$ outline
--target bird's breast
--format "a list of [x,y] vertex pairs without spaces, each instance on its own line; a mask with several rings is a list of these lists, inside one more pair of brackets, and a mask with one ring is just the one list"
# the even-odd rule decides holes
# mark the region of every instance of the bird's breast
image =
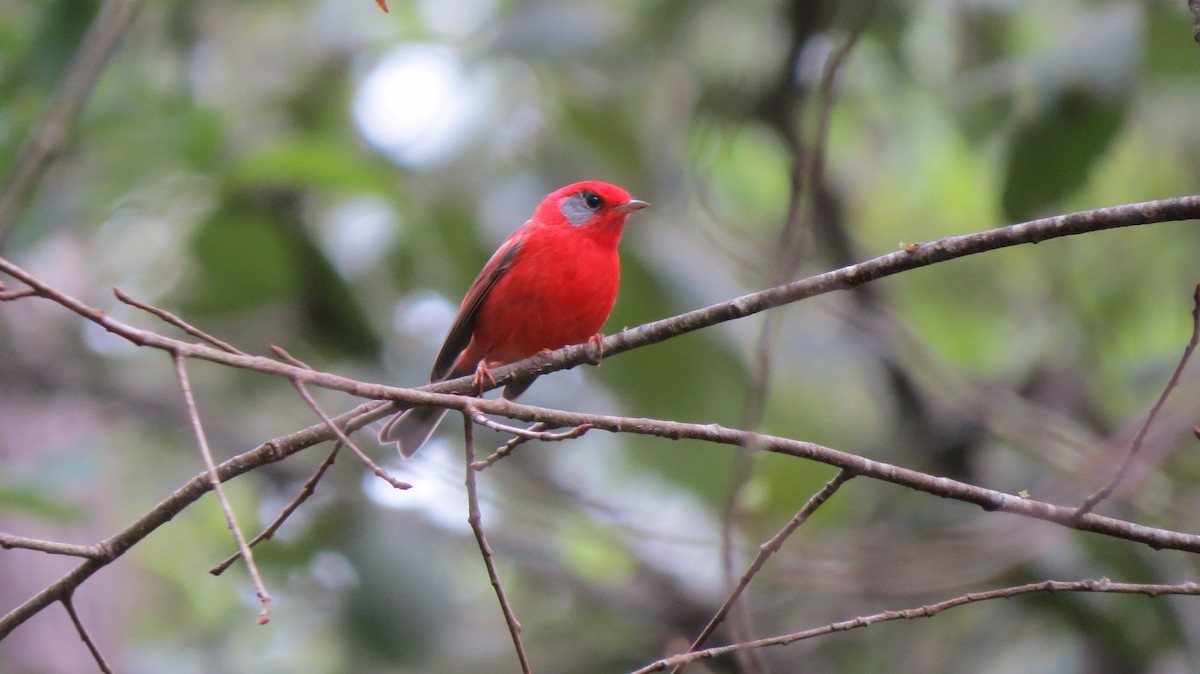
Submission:
[[492,363],[517,361],[541,351],[584,342],[599,331],[614,305],[619,285],[619,261],[615,246],[607,246],[581,237],[547,236],[526,241],[509,271],[498,282],[481,308],[474,335],[475,342],[483,358]]

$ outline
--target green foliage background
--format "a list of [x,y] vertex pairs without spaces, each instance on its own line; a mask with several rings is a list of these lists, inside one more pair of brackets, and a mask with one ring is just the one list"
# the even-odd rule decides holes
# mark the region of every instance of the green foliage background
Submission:
[[[608,333],[768,286],[790,194],[791,132],[812,148],[821,102],[816,89],[826,57],[846,40],[866,2],[395,0],[385,16],[368,0],[147,2],[101,80],[73,136],[0,251],[53,284],[132,323],[167,330],[112,299],[110,286],[167,309],[251,352],[276,342],[317,368],[382,382],[421,384],[459,298],[495,245],[554,187],[590,177],[617,182],[655,206],[632,219],[623,242],[623,287]],[[780,317],[762,429],[1012,493],[1072,504],[1101,482],[1169,375],[1188,337],[1198,246],[1195,223],[1174,223],[1072,238],[959,260],[785,309]],[[819,191],[831,206],[809,229],[801,276],[892,251],[901,245],[1062,212],[1193,193],[1200,179],[1200,56],[1184,1],[880,2],[837,79]],[[457,419],[415,461],[402,463],[363,434],[361,443],[416,489],[394,495],[346,456],[258,559],[276,600],[271,625],[256,628],[253,593],[240,565],[216,580],[205,571],[232,550],[217,504],[207,497],[83,587],[75,601],[113,664],[123,672],[513,672],[510,641],[465,521]],[[533,445],[483,474],[485,521],[537,672],[608,672],[632,669],[683,646],[721,601],[719,525],[734,461],[728,448],[593,434],[566,446]],[[0,307],[0,531],[89,543],[124,527],[201,469],[167,358],[119,344],[51,306],[29,300]],[[759,635],[783,633],[1012,583],[1099,577],[1146,583],[1194,580],[1197,564],[1184,553],[1154,552],[855,479],[787,544],[746,595]],[[890,624],[761,653],[773,671],[1196,671],[1199,603],[1190,599],[1048,595],[963,608],[931,620]],[[762,317],[678,338],[538,382],[528,401],[590,411],[741,425]],[[390,56],[414,48],[441,49],[459,68],[464,122],[451,149],[423,162],[371,144],[352,113],[365,81]],[[0,0],[0,173],[7,171],[61,76],[98,2]],[[1146,445],[1149,463],[1102,512],[1180,531],[1200,527],[1196,376],[1189,373]],[[316,420],[287,382],[197,363],[191,367],[205,423],[222,458]],[[769,456],[758,459],[742,499],[738,568],[834,471],[821,465]],[[0,642],[0,671],[90,672],[95,669],[57,607]],[[325,456],[319,447],[229,485],[247,530],[270,521]],[[0,611],[17,605],[72,565],[29,551],[0,552]],[[330,412],[355,401],[322,394]],[[736,671],[733,660],[711,662],[712,671]]]

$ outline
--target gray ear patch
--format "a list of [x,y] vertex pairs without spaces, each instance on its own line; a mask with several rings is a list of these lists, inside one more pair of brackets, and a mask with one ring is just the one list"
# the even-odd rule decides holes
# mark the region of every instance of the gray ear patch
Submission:
[[595,213],[594,209],[588,207],[585,197],[582,193],[576,193],[564,199],[560,202],[560,211],[565,218],[574,226],[581,226],[587,223]]

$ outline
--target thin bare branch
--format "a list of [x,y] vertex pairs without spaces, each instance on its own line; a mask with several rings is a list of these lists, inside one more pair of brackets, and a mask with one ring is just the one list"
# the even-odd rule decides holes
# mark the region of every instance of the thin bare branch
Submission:
[[326,425],[339,441],[349,447],[359,459],[371,472],[394,488],[400,490],[412,489],[412,485],[399,480],[390,474],[373,460],[350,439],[347,433],[324,412],[302,382],[296,379],[291,380],[300,395],[313,411]]
[[1090,513],[1075,519],[1076,508],[1056,505],[980,487],[945,477],[940,477],[881,462],[812,443],[774,436],[750,433],[713,424],[696,424],[664,420],[589,414],[533,407],[502,399],[484,400],[475,399],[470,402],[483,412],[529,422],[542,421],[553,427],[566,427],[587,423],[600,430],[655,436],[675,440],[690,439],[735,446],[757,443],[763,450],[790,456],[809,459],[848,470],[856,474],[942,497],[975,504],[989,511],[1000,511],[1055,523],[1077,529],[1144,543],[1155,549],[1164,548],[1200,552],[1200,536],[1147,527]]
[[112,674],[112,670],[107,663],[99,649],[91,638],[77,613],[73,604],[73,595],[69,594],[60,599],[62,604],[66,610],[80,637],[92,655],[100,670],[104,674]]
[[511,434],[527,440],[538,440],[550,442],[568,440],[580,437],[590,430],[591,426],[584,424],[563,432],[537,431],[499,423],[487,417],[472,407],[467,407],[464,411],[470,414],[472,419],[478,424],[499,432]]
[[[828,139],[828,131],[834,100],[834,88],[845,64],[878,8],[879,0],[867,0],[861,7],[846,37],[833,53],[828,58],[823,69],[817,92],[818,107],[817,126],[813,136],[812,149],[808,154],[804,182],[809,186],[816,186],[824,170],[825,149]],[[810,187],[809,192],[811,200],[814,189]]]
[[1193,321],[1192,334],[1172,375],[1131,443],[1123,460],[1117,471],[1106,485],[1089,496],[1079,508],[1079,515],[1090,513],[1103,500],[1109,497],[1126,476],[1135,458],[1139,454],[1149,429],[1171,393],[1179,383],[1181,376],[1200,339],[1200,283],[1194,290],[1193,299],[1194,305],[1192,313]]
[[[286,506],[272,523],[254,538],[248,542],[248,546],[252,548],[262,541],[272,539],[274,535],[291,514],[303,503],[315,493],[316,486],[325,473],[334,463],[343,444],[339,441],[334,444],[333,449],[316,471],[304,484],[295,499]],[[239,551],[211,568],[208,573],[218,577],[242,556]]]
[[[417,404],[434,405],[461,410],[468,400],[482,412],[530,422],[542,421],[552,428],[591,424],[595,429],[655,436],[675,440],[684,438],[742,447],[753,435],[765,450],[845,468],[859,475],[938,496],[975,504],[984,509],[1051,522],[1078,530],[1144,544],[1152,548],[1200,552],[1200,535],[1156,528],[1090,513],[1076,519],[1076,508],[1060,506],[872,460],[816,444],[771,436],[757,435],[715,425],[689,424],[671,421],[577,413],[519,404],[502,399],[473,400],[460,396],[364,384],[326,374],[338,390],[360,389],[372,391],[369,395],[390,396]],[[146,514],[97,546],[107,552],[101,561],[89,559],[0,619],[0,639],[81,583],[212,489],[211,475],[206,471],[188,481]],[[223,482],[260,467],[284,459],[304,449],[333,439],[328,426],[322,422],[270,441],[220,464],[216,470]],[[372,400],[334,418],[334,422],[351,432],[391,413],[392,405]]]
[[522,428],[497,422],[489,418],[473,406],[467,405],[462,411],[475,423],[499,432],[516,436],[495,452],[484,459],[479,461],[472,462],[471,467],[476,470],[483,470],[510,454],[514,448],[520,444],[518,441],[539,440],[549,442],[563,441],[578,438],[587,433],[592,427],[587,424],[580,425],[563,432],[551,432],[544,430],[544,424],[535,424],[529,428]]
[[282,347],[272,343],[270,346],[271,351],[277,356],[287,362],[298,367],[308,370],[315,370],[311,366],[291,354]]
[[[631,350],[815,296],[848,289],[909,270],[998,249],[1109,229],[1200,218],[1200,194],[1077,212],[924,243],[912,243],[895,252],[852,265],[746,295],[617,333],[604,338],[603,347],[606,358]],[[413,389],[355,385],[347,389],[348,379],[304,369],[262,357],[231,354],[200,344],[190,344],[130,326],[56,289],[4,258],[0,258],[0,270],[30,286],[39,294],[135,344],[180,353],[184,356],[289,377],[365,397],[387,398],[411,405],[433,405],[462,410],[462,403],[446,404],[425,393],[476,393],[478,389],[470,375]],[[491,370],[496,387],[593,361],[596,347],[581,343]]]
[[227,525],[233,534],[240,554],[246,565],[263,608],[258,617],[259,624],[269,623],[271,598],[266,589],[253,558],[252,553],[237,522],[230,504],[224,492],[223,486],[205,434],[187,373],[185,358],[180,354],[174,354],[173,358],[177,377],[182,391],[190,420],[214,492],[226,519]]
[[204,341],[221,350],[232,354],[245,355],[245,353],[227,342],[199,329],[170,312],[134,299],[119,289],[114,287],[113,292],[116,298],[120,301],[147,312],[176,327]]
[[[498,461],[508,456],[520,445],[533,439],[527,435],[516,435],[490,455],[484,459],[473,463],[472,467],[478,470],[486,469]],[[550,428],[545,423],[537,422],[524,430],[530,433],[540,433]]]
[[99,559],[104,557],[104,552],[94,546],[72,544],[22,537],[0,532],[0,548],[7,549],[23,549],[34,550],[50,554],[71,556],[89,559]]
[[932,617],[948,609],[988,600],[1011,598],[1033,593],[1082,592],[1125,594],[1140,594],[1152,597],[1167,595],[1200,595],[1200,585],[1192,582],[1174,585],[1115,583],[1103,579],[1075,581],[1046,581],[982,592],[971,593],[936,603],[909,609],[876,613],[799,632],[677,655],[660,660],[635,671],[630,674],[649,674],[685,664],[729,654],[741,650],[783,645],[832,633],[868,627],[881,622]]
[[36,296],[37,292],[30,288],[25,288],[12,291],[5,291],[2,284],[0,284],[0,302],[13,301],[24,298]]
[[521,627],[508,601],[494,561],[494,557],[483,528],[477,490],[476,471],[471,465],[475,462],[474,427],[469,412],[464,410],[465,482],[468,501],[468,521],[477,541],[492,585],[500,605],[520,663],[523,674],[531,674],[531,669],[523,645],[520,633]]
[[[846,482],[854,477],[854,473],[843,469],[808,500],[783,528],[759,548],[759,552],[743,573],[738,583],[717,612],[693,642],[689,650],[691,652],[697,651],[715,631],[731,610],[752,579],[761,569],[769,558],[780,549],[784,541],[799,527]],[[674,674],[680,674],[688,663],[682,662],[673,670]]]
[[[353,442],[345,431],[326,414],[299,379],[291,378],[292,383],[306,403],[325,424],[337,439],[339,444],[349,446],[359,459],[378,477],[394,488],[402,490],[411,489],[412,485],[399,480],[393,476],[380,466]],[[311,371],[313,368],[288,352],[282,347],[272,344],[270,348],[280,358],[298,367]]]
[[141,0],[110,0],[102,5],[89,27],[38,125],[27,136],[16,160],[0,188],[0,247],[2,247],[17,217],[27,203],[50,162],[67,144],[70,131],[108,61],[133,19]]

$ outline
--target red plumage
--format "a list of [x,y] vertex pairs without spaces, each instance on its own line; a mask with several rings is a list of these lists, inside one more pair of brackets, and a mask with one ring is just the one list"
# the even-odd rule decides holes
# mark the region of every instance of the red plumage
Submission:
[[[587,181],[565,186],[545,197],[531,219],[511,234],[485,265],[469,289],[431,372],[431,381],[442,381],[475,372],[477,382],[481,385],[489,369],[523,359],[540,352],[587,341],[596,335],[613,308],[619,287],[619,260],[617,248],[628,215],[649,205],[633,198],[621,187],[598,181]],[[427,439],[447,412],[440,408],[416,407],[393,416],[380,433],[380,442],[397,444],[403,457],[411,456]],[[515,399],[532,381],[509,384],[503,395]]]

